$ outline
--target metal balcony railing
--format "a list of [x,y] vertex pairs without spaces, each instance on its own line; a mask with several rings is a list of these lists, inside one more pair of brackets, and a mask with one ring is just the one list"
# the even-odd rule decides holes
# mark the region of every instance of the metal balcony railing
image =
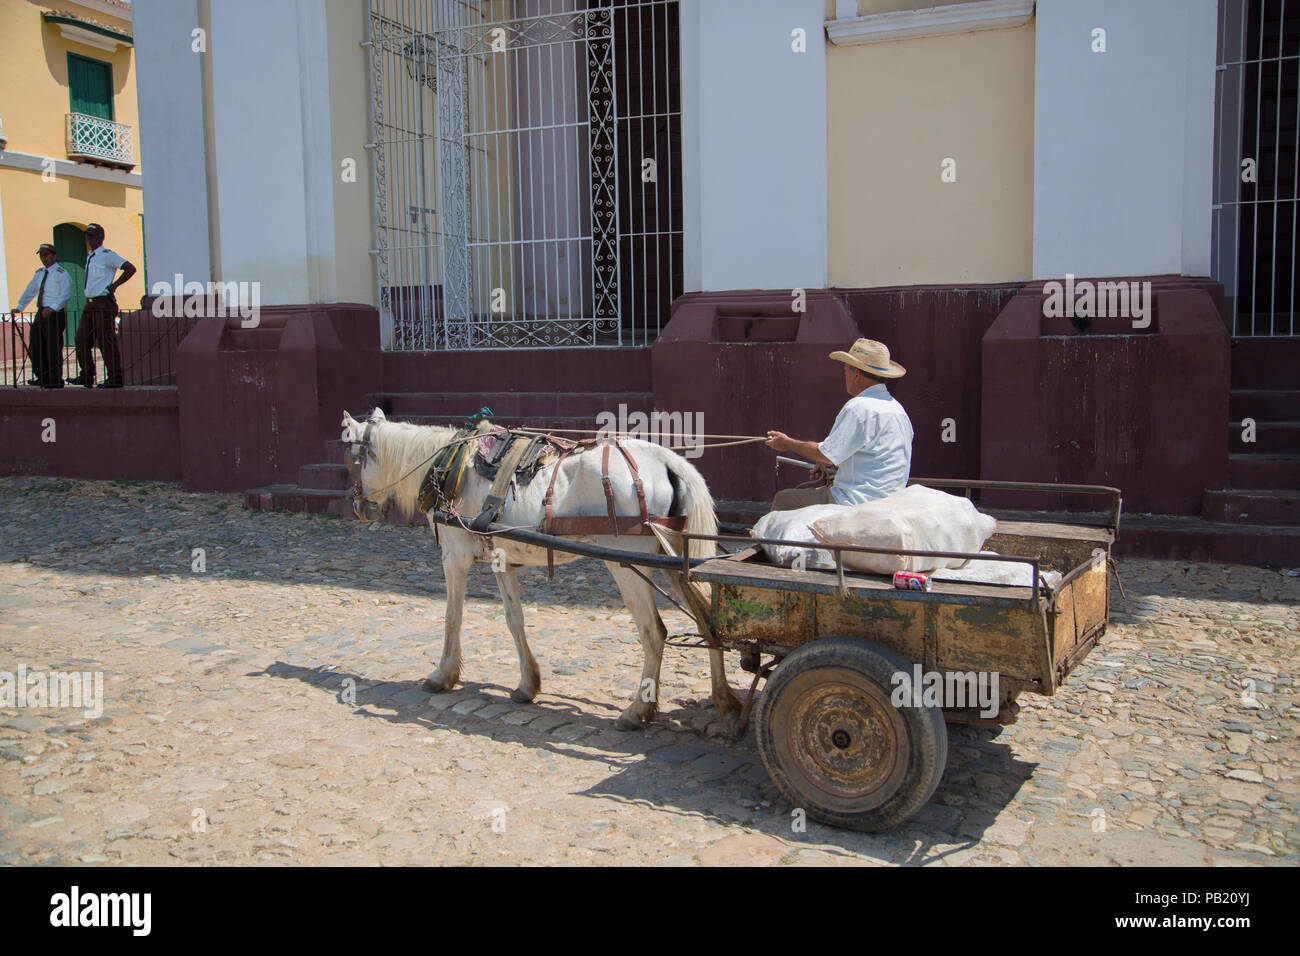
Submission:
[[67,113],[67,151],[69,159],[106,163],[130,169],[134,167],[133,152],[133,128],[127,125],[81,113]]

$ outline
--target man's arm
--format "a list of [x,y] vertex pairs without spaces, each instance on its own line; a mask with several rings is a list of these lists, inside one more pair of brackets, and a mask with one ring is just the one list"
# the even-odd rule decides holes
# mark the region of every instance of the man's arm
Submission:
[[793,451],[807,459],[825,465],[835,465],[833,461],[823,454],[817,442],[796,440],[778,431],[768,431],[768,437],[767,446],[778,452]]
[[38,271],[26,288],[19,299],[16,307],[11,310],[11,315],[16,315],[23,311],[31,300],[37,296],[39,289],[40,272]]
[[119,286],[123,285],[135,275],[137,271],[133,264],[125,260],[121,266],[121,276],[119,277],[107,287],[108,294],[113,294]]

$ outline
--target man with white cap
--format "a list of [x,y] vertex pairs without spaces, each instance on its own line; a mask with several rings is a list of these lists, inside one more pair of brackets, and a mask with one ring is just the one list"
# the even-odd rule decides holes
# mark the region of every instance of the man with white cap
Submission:
[[11,315],[16,317],[34,298],[36,313],[31,324],[31,345],[29,354],[34,377],[28,380],[28,385],[38,385],[43,388],[61,388],[64,384],[61,359],[64,329],[66,325],[66,307],[71,297],[72,289],[71,277],[58,262],[55,247],[47,242],[39,246],[37,254],[42,264],[24,291]]
[[828,437],[821,442],[798,441],[779,431],[769,431],[767,445],[778,452],[792,451],[823,466],[836,468],[833,485],[816,488],[779,490],[773,502],[772,511],[792,510],[818,504],[855,505],[903,491],[909,476],[914,432],[909,418],[900,403],[889,394],[885,381],[903,377],[907,370],[890,358],[889,350],[883,343],[860,337],[847,352],[835,351],[829,357],[844,364],[844,384],[851,397],[841,410]]

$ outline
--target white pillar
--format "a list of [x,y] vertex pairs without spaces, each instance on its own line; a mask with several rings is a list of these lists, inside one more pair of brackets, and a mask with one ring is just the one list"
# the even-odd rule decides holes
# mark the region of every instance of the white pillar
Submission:
[[1216,13],[1216,0],[1091,0],[1037,0],[1035,33],[1034,277],[1166,274],[1209,275],[1210,264]]
[[170,282],[177,273],[187,281],[207,282],[211,277],[204,113],[201,71],[204,52],[196,52],[193,32],[201,26],[197,0],[136,0],[134,7],[135,64],[139,111],[139,130],[147,261],[152,277]]
[[[751,288],[823,288],[827,282],[827,205],[825,3],[820,0],[680,0],[685,291],[715,291]],[[795,52],[796,30],[802,30],[803,52]]]

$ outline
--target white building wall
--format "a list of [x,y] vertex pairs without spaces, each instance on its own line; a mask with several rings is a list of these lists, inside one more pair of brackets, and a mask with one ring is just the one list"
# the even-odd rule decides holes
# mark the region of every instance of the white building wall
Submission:
[[192,51],[192,32],[200,24],[197,0],[135,0],[133,21],[145,231],[145,250],[151,279],[170,281],[178,272],[188,281],[207,282],[211,277],[207,191],[205,177],[205,147],[200,54]]
[[[1216,8],[1215,0],[1039,0],[1036,6],[1034,216],[1034,276],[1041,278],[1075,275],[1166,274],[1209,275],[1210,259]],[[1095,29],[1105,29],[1106,53],[1092,52]]]
[[[822,288],[827,284],[827,204],[825,0],[681,0],[685,291],[715,291],[752,288]],[[794,29],[804,29],[806,52],[792,51]]]
[[333,226],[332,159],[329,134],[326,30],[323,6],[312,0],[268,4],[258,0],[222,0],[211,4],[213,103],[222,280],[261,283],[261,305],[325,302],[332,297]]

